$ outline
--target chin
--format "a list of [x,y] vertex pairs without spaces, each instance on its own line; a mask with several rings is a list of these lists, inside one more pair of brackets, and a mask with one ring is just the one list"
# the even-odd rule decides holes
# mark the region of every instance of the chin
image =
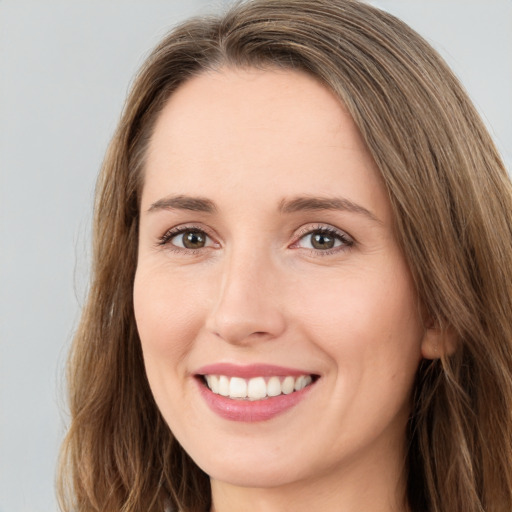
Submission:
[[211,479],[226,483],[236,487],[257,488],[267,488],[280,487],[292,483],[295,479],[289,476],[279,472],[268,471],[264,469],[254,470],[249,470],[245,464],[243,468],[223,468],[218,472],[208,473]]
[[296,466],[288,462],[284,464],[269,464],[268,460],[261,460],[261,457],[254,457],[258,460],[252,460],[248,457],[242,456],[233,460],[227,460],[219,456],[215,460],[211,460],[200,466],[203,471],[209,475],[211,479],[238,487],[259,488],[267,488],[278,487],[290,484],[301,479],[300,472],[296,471]]

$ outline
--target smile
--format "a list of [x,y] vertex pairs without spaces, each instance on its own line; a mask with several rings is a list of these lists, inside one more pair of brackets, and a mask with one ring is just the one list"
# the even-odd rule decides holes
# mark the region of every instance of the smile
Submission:
[[201,396],[209,408],[217,415],[224,419],[241,422],[256,422],[269,420],[294,408],[309,395],[316,386],[320,376],[304,370],[264,364],[255,364],[246,366],[220,363],[202,367],[193,374]]
[[248,379],[237,377],[231,377],[224,375],[204,375],[203,377],[206,384],[213,393],[232,399],[253,401],[266,399],[283,395],[288,395],[294,392],[299,391],[310,385],[313,381],[312,375],[301,375],[297,377],[291,375],[283,377],[273,376],[269,377],[259,376]]

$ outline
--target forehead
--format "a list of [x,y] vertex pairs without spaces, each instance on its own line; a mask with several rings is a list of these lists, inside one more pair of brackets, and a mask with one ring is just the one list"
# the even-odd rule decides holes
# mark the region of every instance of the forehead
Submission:
[[244,137],[254,143],[264,137],[266,142],[269,131],[282,139],[298,136],[318,144],[330,134],[336,135],[340,129],[345,130],[343,143],[347,147],[365,150],[364,145],[348,113],[338,98],[329,90],[312,77],[304,73],[290,70],[269,69],[265,70],[253,69],[222,68],[217,71],[205,72],[188,80],[172,94],[157,121],[150,147],[150,153],[163,144],[167,145],[177,138],[183,140],[202,131],[210,136],[201,143],[207,149],[208,140],[215,137],[217,143],[224,138],[226,142],[236,136],[239,141]]
[[355,182],[366,181],[370,195],[382,186],[379,173],[354,123],[341,102],[332,92],[305,73],[287,70],[223,69],[218,71],[206,72],[185,82],[169,99],[157,121],[148,150],[143,193],[143,203],[156,195],[164,193],[218,195],[223,191],[237,190],[237,196],[247,194],[248,198],[264,194],[270,197],[272,193],[286,195],[310,193],[330,196],[337,181],[345,183],[348,189]]

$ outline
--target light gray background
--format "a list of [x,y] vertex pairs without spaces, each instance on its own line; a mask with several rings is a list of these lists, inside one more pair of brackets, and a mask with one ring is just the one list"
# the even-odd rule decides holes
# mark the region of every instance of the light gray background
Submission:
[[[86,288],[89,244],[89,230],[94,183],[106,146],[118,119],[130,80],[148,51],[175,22],[192,13],[205,13],[212,9],[212,2],[167,0],[0,0],[0,512],[47,512],[57,510],[53,489],[56,455],[67,419],[62,381],[64,361]],[[510,170],[512,164],[512,0],[378,0],[373,3],[403,18],[438,48],[462,80],[494,136]]]

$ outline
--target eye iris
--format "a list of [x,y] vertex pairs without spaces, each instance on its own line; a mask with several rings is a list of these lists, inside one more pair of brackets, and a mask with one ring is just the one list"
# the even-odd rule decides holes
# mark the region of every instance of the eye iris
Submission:
[[204,234],[200,232],[194,231],[190,231],[183,234],[182,242],[184,247],[190,249],[196,249],[204,247],[206,242],[206,238]]
[[334,237],[324,233],[318,233],[311,236],[311,243],[314,248],[322,250],[329,249],[333,248],[335,244],[335,240]]

